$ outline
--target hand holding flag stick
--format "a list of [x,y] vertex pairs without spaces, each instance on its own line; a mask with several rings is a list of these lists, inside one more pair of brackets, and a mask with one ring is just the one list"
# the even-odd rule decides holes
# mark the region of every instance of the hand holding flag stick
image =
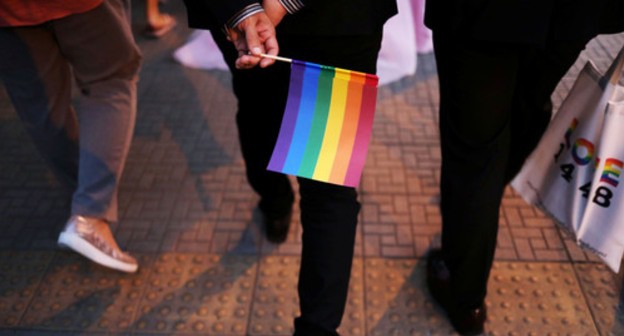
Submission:
[[371,135],[376,102],[378,77],[370,74],[290,59],[285,57],[262,54],[260,56],[291,63],[291,73],[287,103],[277,141],[267,169],[310,179],[352,187],[358,187]]
[[262,68],[272,65],[274,61],[270,59],[263,59],[257,56],[264,51],[266,54],[277,54],[279,51],[278,43],[275,34],[275,28],[269,17],[265,13],[261,11],[247,17],[238,23],[236,27],[227,29],[226,34],[228,38],[233,44],[238,53],[238,57],[235,62],[236,69],[249,69],[259,65]]

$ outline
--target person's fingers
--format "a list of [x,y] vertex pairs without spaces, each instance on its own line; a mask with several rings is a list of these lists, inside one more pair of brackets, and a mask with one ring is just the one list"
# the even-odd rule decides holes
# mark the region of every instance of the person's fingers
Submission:
[[[269,17],[265,15],[266,16],[260,16],[258,20],[257,30],[259,38],[265,53],[270,55],[277,56],[279,49],[275,29]],[[260,62],[260,67],[267,67],[275,63],[275,60],[271,58],[263,58]]]
[[[277,56],[279,52],[279,48],[277,40],[275,36],[273,35],[265,40],[264,45],[266,52],[266,54],[270,55]],[[269,58],[264,57],[260,62],[260,66],[264,68],[269,66],[275,63],[275,59]]]
[[251,54],[247,53],[246,54],[239,57],[238,59],[240,64],[246,69],[254,67],[260,63],[262,59],[261,56],[249,55]]
[[255,61],[248,58],[242,57],[249,54],[246,40],[243,32],[238,29],[232,29],[230,36],[234,38],[232,41],[233,44],[238,53],[238,57],[235,63],[236,68],[243,69],[247,69],[253,66],[259,62],[259,60]]
[[238,69],[248,69],[258,65],[265,67],[272,65],[275,61],[273,59],[263,58],[260,55],[265,52],[271,55],[278,55],[278,43],[275,34],[275,29],[268,16],[263,12],[254,15],[244,20],[229,35],[239,53],[235,65]]
[[260,40],[256,26],[257,22],[258,22],[257,18],[250,18],[250,22],[246,22],[246,25],[242,26],[248,49],[253,55],[259,55],[264,52]]
[[261,57],[257,56],[249,55],[243,55],[236,59],[235,66],[239,69],[249,69],[254,67],[261,61]]

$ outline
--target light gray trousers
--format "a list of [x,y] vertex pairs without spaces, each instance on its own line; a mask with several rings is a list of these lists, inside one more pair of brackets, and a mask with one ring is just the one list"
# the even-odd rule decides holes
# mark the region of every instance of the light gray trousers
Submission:
[[[141,54],[134,40],[131,30],[127,2],[120,0],[105,0],[100,6],[87,12],[73,15],[37,26],[0,28],[0,78],[3,82],[19,116],[43,157],[48,161],[58,178],[73,190],[71,214],[102,218],[115,223],[118,218],[118,188],[133,133],[136,115],[136,94],[138,73],[141,61]],[[75,111],[72,105],[72,74],[81,93]]]

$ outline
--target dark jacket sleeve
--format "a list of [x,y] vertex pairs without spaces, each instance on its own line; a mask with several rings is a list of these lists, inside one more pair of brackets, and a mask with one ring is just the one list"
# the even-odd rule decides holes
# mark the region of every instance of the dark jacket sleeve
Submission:
[[231,18],[248,5],[258,3],[258,0],[184,0],[187,9],[188,21],[189,27],[203,29],[220,29]]

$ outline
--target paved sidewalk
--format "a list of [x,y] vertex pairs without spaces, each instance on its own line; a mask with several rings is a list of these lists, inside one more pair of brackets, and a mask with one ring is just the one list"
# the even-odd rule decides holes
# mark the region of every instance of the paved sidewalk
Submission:
[[[67,218],[69,199],[38,155],[15,114],[4,88],[0,86],[0,309],[0,335],[287,335],[292,334],[292,318],[298,314],[296,284],[301,243],[299,219],[294,221],[287,242],[278,246],[264,240],[256,207],[257,198],[246,183],[234,120],[236,104],[227,72],[188,69],[172,61],[171,54],[189,36],[181,3],[169,2],[164,6],[181,20],[173,32],[157,41],[140,37],[141,6],[135,5],[137,39],[146,56],[139,85],[139,109],[136,130],[121,188],[120,201],[121,222],[114,229],[121,245],[141,258],[140,272],[128,276],[91,264],[75,254],[57,249],[55,241]],[[360,191],[362,205],[348,305],[340,331],[344,335],[449,335],[453,331],[439,308],[433,304],[424,284],[424,252],[439,242],[440,224],[438,193],[440,158],[437,124],[438,87],[433,55],[419,55],[417,75],[380,88],[374,132]],[[503,204],[497,253],[487,300],[490,315],[486,327],[490,335],[624,335],[624,316],[619,309],[621,280],[595,258],[579,249],[551,221],[508,189]],[[558,106],[584,62],[590,58],[604,71],[624,41],[624,34],[594,39],[556,91],[555,102]]]

